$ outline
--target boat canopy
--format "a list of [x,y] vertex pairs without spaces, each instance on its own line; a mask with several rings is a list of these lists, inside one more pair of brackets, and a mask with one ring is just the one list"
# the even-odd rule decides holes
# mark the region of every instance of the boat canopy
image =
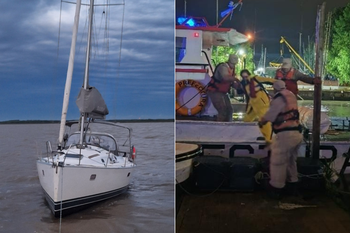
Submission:
[[[117,149],[117,145],[115,140],[113,139],[111,135],[95,133],[89,133],[85,135],[85,142],[89,145],[97,146],[111,151],[115,151]],[[67,139],[66,147],[79,144],[80,136],[80,131],[69,136],[68,141]]]
[[243,43],[248,41],[248,40],[247,36],[243,34],[238,32],[234,29],[230,29],[229,31],[203,31],[203,45],[226,46],[226,47],[230,46]]
[[98,90],[94,87],[90,87],[87,89],[81,88],[76,103],[81,113],[87,113],[89,118],[100,119],[104,119],[106,115],[110,114],[109,113],[108,109],[102,96]]

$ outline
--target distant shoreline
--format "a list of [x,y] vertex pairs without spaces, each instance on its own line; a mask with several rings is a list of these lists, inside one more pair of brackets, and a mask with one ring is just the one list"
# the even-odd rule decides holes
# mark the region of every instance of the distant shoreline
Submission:
[[[58,120],[9,120],[7,121],[0,121],[0,124],[57,124],[61,122]],[[173,119],[125,119],[123,120],[106,120],[108,121],[122,123],[133,123],[152,122],[175,122],[175,120]],[[72,121],[74,120],[69,120]]]

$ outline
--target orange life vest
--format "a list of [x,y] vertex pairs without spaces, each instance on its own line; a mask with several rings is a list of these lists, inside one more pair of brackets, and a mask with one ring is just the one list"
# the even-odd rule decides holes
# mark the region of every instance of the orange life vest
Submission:
[[227,63],[222,63],[217,66],[214,72],[213,76],[210,81],[207,90],[210,91],[216,91],[224,93],[228,93],[230,89],[231,85],[231,82],[223,80],[219,81],[219,80],[215,78],[216,73],[217,75],[217,70],[218,66],[222,65],[226,65],[228,67],[230,76],[235,74],[235,68],[231,69]]
[[278,69],[276,72],[275,79],[283,80],[284,81],[286,85],[286,89],[287,89],[296,95],[298,94],[298,90],[297,81],[293,79],[294,73],[295,72],[294,68],[291,68],[286,74],[282,69]]
[[272,123],[274,132],[276,133],[284,131],[293,130],[297,130],[301,133],[301,127],[299,123],[299,114],[296,96],[290,91],[286,89],[284,89],[279,92],[273,97],[275,99],[279,97],[283,98],[286,104],[285,109],[280,113],[278,115],[274,122]]

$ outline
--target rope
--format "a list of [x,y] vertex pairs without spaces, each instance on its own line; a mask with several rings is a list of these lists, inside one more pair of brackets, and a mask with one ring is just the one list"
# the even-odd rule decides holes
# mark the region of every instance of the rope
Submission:
[[92,41],[95,46],[94,50],[94,54],[93,57],[96,58],[96,54],[98,54],[98,47],[99,49],[98,42],[98,34],[93,32],[97,32],[96,25],[96,20],[95,11],[94,9],[93,19],[92,36]]
[[187,194],[191,196],[198,197],[206,197],[211,195],[218,191],[219,189],[222,185],[224,182],[224,178],[222,181],[220,185],[213,191],[208,194],[202,195],[198,195],[191,193],[184,188],[181,184],[181,183],[178,182],[176,178],[176,182],[179,187]]
[[224,174],[214,169],[209,166],[206,165],[206,164],[200,163],[204,166],[214,172],[223,176],[222,182],[220,183],[216,189],[209,193],[204,195],[198,195],[191,193],[184,188],[181,184],[181,183],[178,182],[176,178],[176,182],[183,191],[187,194],[191,196],[200,197],[206,197],[211,195],[218,191],[223,184],[225,180],[226,178],[227,180],[227,176]]
[[[122,48],[123,32],[124,24],[125,6],[125,0],[123,0],[123,1],[121,5],[123,5],[122,21],[121,28],[120,45],[119,55],[117,69],[116,76],[117,80],[116,82],[116,86],[118,86],[118,81],[120,73],[121,57]],[[116,104],[114,104],[113,107],[113,111],[115,115],[115,119],[116,117]],[[114,91],[114,98],[115,102],[117,98],[116,93],[118,92]]]
[[[63,200],[63,165],[61,171],[62,175],[61,182],[61,195],[60,210],[60,216],[59,229],[59,233],[61,233],[62,218],[62,214]],[[58,164],[57,165],[58,167]]]
[[[108,32],[109,24],[109,15],[110,7],[107,7],[104,11],[103,13],[105,17],[104,34],[104,38],[105,56],[105,66],[104,75],[105,73],[104,86],[106,87],[107,76],[107,72],[109,56],[109,30]],[[107,0],[106,4],[109,4],[109,0]]]
[[[57,50],[56,57],[55,61],[54,76],[52,84],[52,90],[54,90],[56,86],[57,77],[58,63],[59,52],[60,42],[60,38],[61,24],[62,6],[62,0],[60,3],[60,7],[59,24],[58,31],[57,46]],[[51,106],[53,109],[54,103],[54,95],[51,95]],[[54,111],[51,111],[51,119],[54,119]],[[51,92],[54,93],[54,92],[55,91]]]
[[[178,108],[175,110],[177,111],[181,108],[183,107],[192,100],[198,95],[201,93],[199,92],[197,92],[194,96],[187,101]],[[207,89],[208,85],[209,85],[210,81],[204,86],[204,89]]]
[[[85,20],[84,28],[83,29],[82,36],[79,43],[78,44],[78,51],[79,53],[82,46],[83,37],[84,38],[88,37],[87,36],[87,30],[86,30],[88,22],[88,16]],[[87,7],[86,10],[87,16],[89,13],[89,11]],[[86,32],[86,36],[85,34]]]

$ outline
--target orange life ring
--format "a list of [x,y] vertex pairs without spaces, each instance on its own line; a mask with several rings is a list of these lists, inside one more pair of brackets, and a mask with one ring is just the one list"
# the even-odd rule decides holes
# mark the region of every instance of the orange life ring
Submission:
[[[189,79],[187,80],[182,80],[176,83],[176,113],[187,116],[194,115],[200,112],[204,107],[207,103],[207,96],[206,91],[203,85],[199,82],[194,80]],[[187,87],[193,87],[197,89],[199,93],[200,97],[200,99],[198,103],[195,107],[191,108],[186,108],[185,106],[181,106],[178,100],[180,92],[183,90]]]

